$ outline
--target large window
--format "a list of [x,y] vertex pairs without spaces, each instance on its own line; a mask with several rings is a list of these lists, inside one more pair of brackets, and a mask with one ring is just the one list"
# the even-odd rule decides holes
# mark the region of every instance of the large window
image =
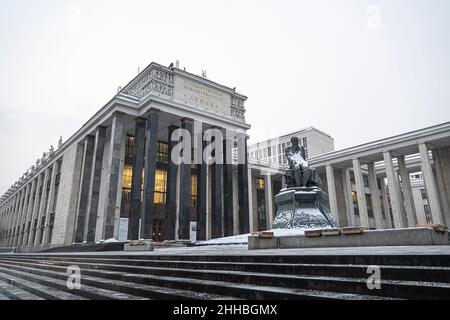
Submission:
[[125,149],[125,156],[126,160],[131,160],[133,156],[135,145],[135,137],[133,136],[127,136]]
[[191,178],[191,205],[192,207],[196,207],[197,206],[198,196],[198,188],[197,190],[198,176],[196,175],[192,175]]
[[[157,169],[155,173],[155,187],[154,200],[154,204],[165,204],[166,198],[166,190],[167,170]],[[125,165],[123,170],[122,191],[122,200],[131,201],[131,191],[132,181],[133,167],[130,165]],[[144,179],[141,181],[144,182]]]
[[158,142],[157,149],[157,161],[158,163],[167,164],[168,162],[168,144],[166,143]]
[[130,165],[124,165],[123,173],[122,188],[122,200],[131,200],[131,191],[132,179],[132,175],[133,167]]
[[166,199],[167,171],[165,170],[161,170],[157,169],[155,173],[155,187],[154,200],[154,204],[158,204],[163,205],[166,203]]

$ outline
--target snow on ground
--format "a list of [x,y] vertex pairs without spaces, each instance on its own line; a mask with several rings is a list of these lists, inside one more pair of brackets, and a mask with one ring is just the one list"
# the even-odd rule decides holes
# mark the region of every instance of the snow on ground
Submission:
[[102,243],[114,243],[119,242],[118,240],[114,238],[112,238],[105,240],[101,240],[96,242],[97,244]]
[[[252,234],[248,233],[248,234],[239,235],[220,238],[204,241],[200,241],[196,243],[197,246],[214,245],[219,245],[248,244],[248,237]],[[308,227],[308,229],[272,229],[267,231],[274,232],[274,237],[289,236],[304,236],[305,230],[315,230]],[[324,228],[319,228],[322,229]]]

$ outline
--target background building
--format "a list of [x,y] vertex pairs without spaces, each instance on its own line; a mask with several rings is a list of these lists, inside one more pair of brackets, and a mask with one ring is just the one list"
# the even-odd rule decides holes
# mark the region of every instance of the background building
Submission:
[[[450,225],[450,122],[433,126],[349,148],[309,156],[308,161],[311,167],[316,168],[323,181],[323,188],[329,194],[330,208],[340,226],[362,225],[377,228],[395,228],[414,227],[418,224],[437,223]],[[250,146],[249,151],[249,175],[251,183],[248,190],[251,196],[250,207],[253,214],[250,218],[251,231],[270,229],[276,209],[272,199],[285,185],[283,175],[288,164],[281,164],[269,158],[264,159],[269,146],[278,146],[281,140],[287,147],[290,136],[298,136],[304,144],[301,134],[293,134]],[[314,144],[307,139],[307,145],[310,149]]]
[[313,127],[303,129],[282,136],[257,143],[248,146],[248,155],[249,159],[261,160],[276,164],[286,165],[287,161],[284,152],[285,148],[291,145],[290,139],[295,136],[299,139],[299,143],[305,148],[306,156],[307,158],[333,151],[334,149],[334,139],[329,135]]

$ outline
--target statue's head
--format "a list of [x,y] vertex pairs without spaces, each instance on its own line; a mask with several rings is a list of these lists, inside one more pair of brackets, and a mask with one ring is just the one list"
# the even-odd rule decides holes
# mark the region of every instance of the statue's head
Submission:
[[292,137],[291,140],[291,144],[294,145],[298,145],[299,143],[299,139],[296,137]]

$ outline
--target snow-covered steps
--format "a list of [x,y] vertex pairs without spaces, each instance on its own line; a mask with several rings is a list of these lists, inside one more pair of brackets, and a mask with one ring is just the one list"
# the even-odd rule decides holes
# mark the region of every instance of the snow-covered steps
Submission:
[[[53,290],[60,290],[70,295],[57,295],[63,299],[79,298],[102,299],[241,299],[417,299],[424,298],[437,299],[450,297],[450,267],[446,266],[447,256],[354,256],[314,256],[206,255],[138,255],[122,254],[100,255],[73,254],[69,255],[12,255],[0,257],[0,277],[5,274],[16,279],[10,285],[18,283],[17,278],[38,284],[35,288],[40,292],[32,292],[24,285],[21,289],[46,299],[52,298],[38,293],[47,291],[50,296]],[[74,265],[80,267],[82,287],[81,291],[73,291],[66,289],[67,267]],[[378,261],[381,274],[381,289],[370,290],[367,285],[368,267]],[[0,287],[0,295],[6,296],[2,292]]]

